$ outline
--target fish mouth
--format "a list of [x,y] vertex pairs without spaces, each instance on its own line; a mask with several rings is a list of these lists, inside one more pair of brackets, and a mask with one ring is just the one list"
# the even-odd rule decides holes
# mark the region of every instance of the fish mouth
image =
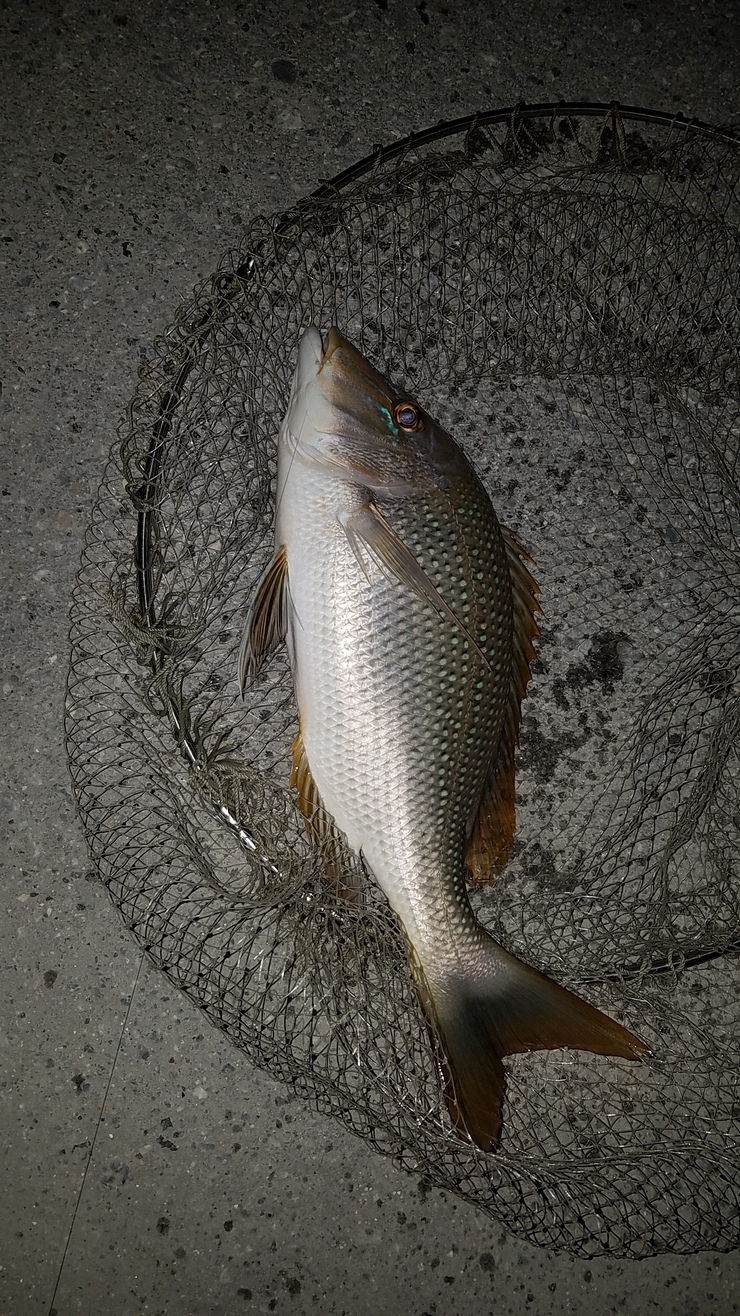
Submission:
[[363,478],[376,471],[380,453],[391,443],[387,421],[395,401],[388,383],[352,343],[351,344],[334,324],[323,334],[315,324],[306,333],[302,344],[305,374],[304,404],[307,418],[313,430],[341,464]]
[[[336,326],[332,325],[324,336],[317,329],[314,340],[317,366],[314,378],[316,389],[308,405],[316,430],[347,440],[366,449],[369,443],[377,452],[390,446],[395,449],[398,430],[393,418],[399,401],[399,396],[392,386],[354,345],[346,339]],[[355,461],[360,449],[355,447]]]
[[351,346],[340,332],[336,326],[331,326],[327,333],[322,336],[322,356],[319,371],[320,372],[337,349],[343,347],[347,348]]
[[373,412],[380,407],[388,407],[393,404],[394,396],[388,382],[353,345],[342,334],[336,326],[331,326],[325,335],[321,335],[322,353],[316,376],[321,391],[332,404],[342,410],[364,416],[368,422],[374,419]]

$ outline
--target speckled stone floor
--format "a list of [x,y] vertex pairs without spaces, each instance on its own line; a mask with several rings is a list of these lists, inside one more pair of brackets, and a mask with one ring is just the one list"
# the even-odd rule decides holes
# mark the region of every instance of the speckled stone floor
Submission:
[[0,802],[3,920],[0,932],[3,1192],[0,1196],[0,1307],[7,1313],[219,1314],[247,1312],[485,1316],[489,1313],[661,1313],[720,1316],[740,1310],[736,1255],[585,1263],[514,1240],[466,1204],[418,1184],[256,1071],[148,966],[122,929],[91,869],[67,774],[62,731],[69,597],[102,465],[134,387],[140,355],[254,214],[276,212],[380,143],[482,107],[567,98],[645,105],[718,123],[740,119],[740,11],[727,0],[556,4],[449,0],[173,1],[105,4],[8,0],[0,8],[2,310],[2,752]]

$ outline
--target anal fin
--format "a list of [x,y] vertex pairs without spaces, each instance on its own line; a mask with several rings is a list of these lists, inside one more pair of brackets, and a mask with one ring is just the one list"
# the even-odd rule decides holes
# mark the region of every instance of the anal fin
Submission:
[[360,897],[360,881],[351,864],[350,853],[343,835],[324,806],[309,765],[300,730],[292,745],[292,767],[290,784],[298,793],[298,806],[305,820],[308,837],[320,852],[324,872],[336,893],[344,899],[355,903]]

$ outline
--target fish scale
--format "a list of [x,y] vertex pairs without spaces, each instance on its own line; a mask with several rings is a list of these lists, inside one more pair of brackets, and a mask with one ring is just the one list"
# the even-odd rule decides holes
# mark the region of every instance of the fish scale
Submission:
[[490,1151],[500,1140],[505,1088],[504,1056],[522,1051],[568,1045],[634,1060],[648,1050],[634,1035],[499,946],[476,920],[467,895],[466,876],[488,881],[505,867],[514,829],[514,752],[535,632],[536,589],[515,539],[501,529],[487,493],[458,446],[415,401],[398,392],[333,328],[326,341],[313,326],[304,336],[279,444],[275,556],[260,582],[246,623],[240,658],[241,685],[254,678],[273,646],[286,635],[301,727],[294,748],[293,779],[311,838],[320,846],[327,875],[344,894],[337,837],[341,833],[387,897],[407,937],[410,969],[437,1048],[449,1113],[459,1135]]
[[[424,852],[414,859],[429,864],[435,855],[441,868],[448,861],[452,834],[465,824],[459,798],[429,798],[447,756],[450,737],[444,733],[455,722],[456,701],[439,680],[429,680],[429,674],[444,653],[446,624],[434,627],[425,608],[402,587],[389,582],[372,566],[368,583],[350,550],[324,561],[324,573],[313,577],[316,601],[302,594],[302,574],[290,592],[307,601],[296,605],[297,616],[290,640],[292,651],[302,650],[302,670],[311,678],[296,685],[303,739],[320,794],[354,848],[360,851],[396,909],[403,900],[404,883],[394,880],[395,871],[410,862],[414,837]],[[336,491],[325,503],[322,515],[310,498],[306,480],[300,482],[298,506],[285,505],[281,512],[287,536],[291,516],[316,526],[315,551],[326,547],[335,515]],[[333,660],[332,655],[346,652],[346,636],[352,635],[351,662]],[[390,681],[387,657],[392,645],[400,658]],[[330,609],[315,606],[321,596],[333,598]]]

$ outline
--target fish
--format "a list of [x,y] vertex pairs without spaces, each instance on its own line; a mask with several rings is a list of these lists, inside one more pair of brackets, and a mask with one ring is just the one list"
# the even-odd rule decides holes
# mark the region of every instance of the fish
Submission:
[[357,897],[342,875],[342,846],[346,844],[385,895],[405,935],[409,967],[434,1047],[438,1074],[453,1127],[461,1138],[488,1153],[500,1145],[506,1087],[504,1056],[563,1046],[631,1060],[650,1054],[646,1045],[628,1030],[497,943],[473,913],[467,885],[493,882],[507,866],[515,830],[515,752],[537,629],[538,588],[528,568],[531,561],[513,533],[500,525],[489,495],[461,448],[406,390],[396,388],[333,326],[324,337],[314,323],[302,335],[286,414],[279,431],[274,554],[257,584],[244,626],[237,671],[243,694],[279,643],[286,640],[299,718],[290,780],[328,876],[346,899]]

